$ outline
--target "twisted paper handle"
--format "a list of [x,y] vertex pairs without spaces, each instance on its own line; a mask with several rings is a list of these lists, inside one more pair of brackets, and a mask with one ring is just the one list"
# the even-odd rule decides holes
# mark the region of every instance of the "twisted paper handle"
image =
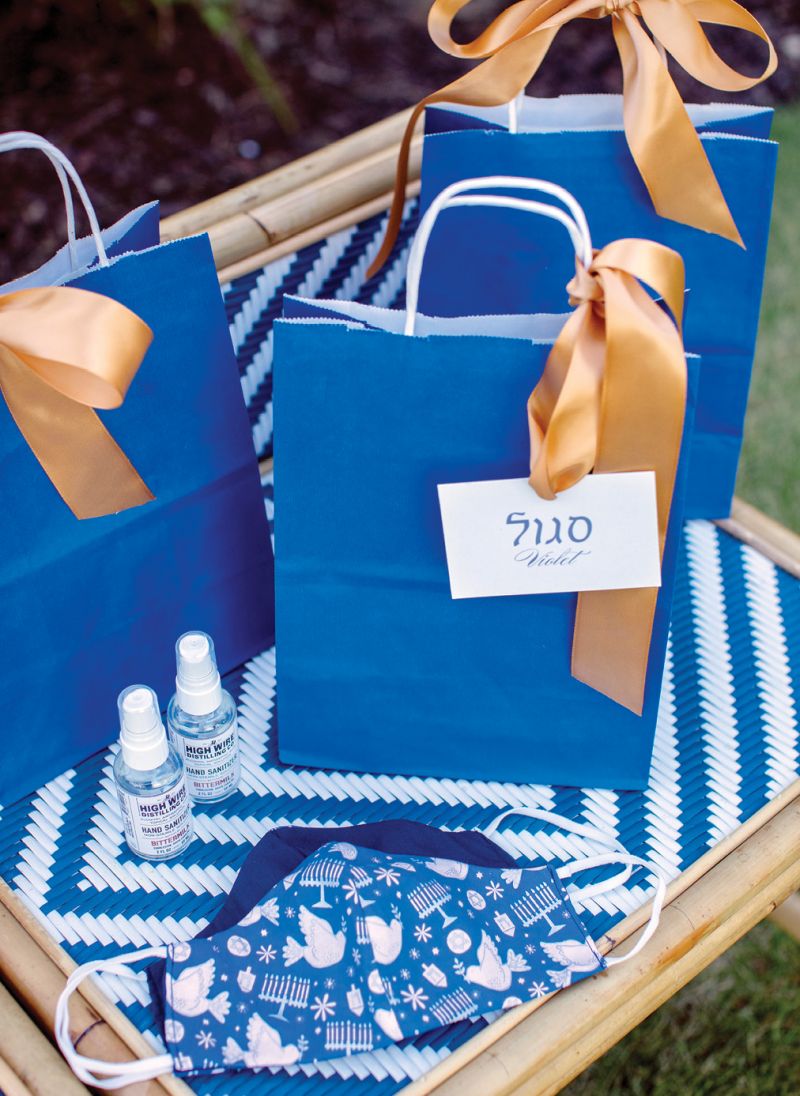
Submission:
[[[75,287],[28,288],[0,296],[0,391],[19,430],[59,494],[78,518],[103,516],[150,502],[154,497],[92,408],[110,409],[120,406],[152,340],[152,331],[139,317],[114,300]],[[0,134],[0,152],[31,148],[44,152],[55,166],[65,199],[70,257],[74,269],[77,257],[74,211],[70,182],[85,208],[101,266],[109,263],[95,211],[75,167],[62,152],[39,135],[22,130]]]

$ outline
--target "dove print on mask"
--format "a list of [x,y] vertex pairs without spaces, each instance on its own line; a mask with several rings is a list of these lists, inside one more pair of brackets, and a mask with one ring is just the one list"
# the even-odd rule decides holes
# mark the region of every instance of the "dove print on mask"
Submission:
[[[259,903],[259,916],[248,915],[233,928],[167,953],[167,1017],[180,1016],[182,1029],[169,1024],[167,1044],[174,1060],[187,1063],[202,1045],[204,1069],[218,1052],[218,1065],[230,1070],[309,1063],[365,1052],[467,1017],[492,1012],[550,993],[605,966],[585,932],[553,870],[548,867],[521,869],[509,880],[500,871],[440,858],[397,858],[341,842],[322,847]],[[224,978],[224,1002],[210,996]]]
[[402,949],[402,923],[399,918],[399,909],[392,907],[393,917],[389,924],[381,917],[374,914],[370,914],[364,918],[364,923],[369,939],[375,961],[380,964],[390,964],[396,960]]
[[561,965],[562,969],[546,971],[553,985],[558,988],[563,988],[571,985],[573,973],[577,973],[581,976],[596,969],[595,962],[596,954],[591,944],[584,941],[574,940],[566,940],[560,943],[542,942],[542,948],[549,960]]
[[304,906],[300,906],[298,920],[300,931],[304,937],[303,945],[292,937],[288,937],[282,949],[285,965],[289,967],[303,959],[312,967],[316,969],[325,968],[339,963],[343,957],[345,946],[345,934],[343,929],[335,933],[329,922],[311,912]]
[[246,1030],[247,1050],[243,1050],[233,1038],[228,1038],[223,1049],[223,1061],[226,1066],[237,1066],[242,1065],[249,1069],[280,1065],[292,1065],[300,1059],[299,1047],[291,1045],[282,1046],[280,1034],[257,1014],[253,1013],[248,1022]]
[[[149,1061],[109,1065],[103,1087],[117,1087],[168,1071],[189,1075],[270,1067],[296,1067],[367,1052],[466,1018],[486,1015],[546,996],[623,959],[601,957],[577,915],[561,879],[609,864],[625,864],[624,872],[577,891],[585,900],[627,880],[633,866],[651,866],[620,848],[561,866],[557,871],[546,865],[514,869],[488,868],[441,858],[396,856],[341,842],[323,845],[269,891],[236,925],[207,937],[135,954],[133,960],[166,952],[164,1034],[169,1053]],[[97,1064],[79,1054],[72,1044],[64,998],[86,975],[102,968],[124,972],[123,961],[99,960],[73,974],[57,1007],[58,1042],[81,1079],[91,1083],[97,1079]],[[665,887],[660,878],[650,923],[630,954],[640,949],[655,929]],[[597,837],[590,828],[568,823],[582,836]]]
[[426,861],[424,866],[429,870],[445,878],[461,880],[465,878],[468,871],[468,866],[464,863],[452,860],[440,858],[435,858]]
[[[175,1014],[185,1017],[199,1017],[207,1012],[220,1023],[224,1021],[230,1009],[229,996],[227,991],[220,992],[213,998],[208,997],[215,978],[215,960],[212,958],[198,965],[184,968],[176,979],[168,972],[166,976],[166,990],[167,1000]],[[182,1024],[179,1029],[185,1033]]]
[[[467,968],[464,974],[464,980],[494,991],[507,991],[511,986],[515,972],[526,972],[530,970],[530,964],[522,957],[509,948],[505,964],[501,960],[499,950],[491,936],[483,929],[477,955],[478,963]],[[598,961],[597,953],[593,953],[592,971],[597,969]]]

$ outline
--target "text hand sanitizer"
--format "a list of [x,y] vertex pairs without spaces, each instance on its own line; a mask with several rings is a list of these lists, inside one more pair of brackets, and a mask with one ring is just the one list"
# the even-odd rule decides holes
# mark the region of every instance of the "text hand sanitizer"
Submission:
[[123,690],[118,699],[120,726],[120,750],[114,761],[114,774],[127,843],[135,855],[154,860],[167,860],[180,854],[192,840],[193,832],[190,801],[188,796],[183,763],[175,748],[169,744],[161,717],[156,694],[147,686],[135,685]]
[[177,674],[175,695],[170,702],[167,715],[170,737],[184,760],[188,791],[195,802],[214,802],[224,799],[237,789],[240,777],[240,763],[236,705],[232,696],[222,688],[216,662],[213,641],[204,632],[187,632],[176,643]]

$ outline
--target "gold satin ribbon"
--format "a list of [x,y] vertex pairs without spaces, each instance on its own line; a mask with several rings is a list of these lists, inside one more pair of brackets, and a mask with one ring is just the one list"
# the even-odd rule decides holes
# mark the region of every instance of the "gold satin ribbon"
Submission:
[[[509,6],[473,41],[461,44],[453,40],[450,29],[456,16],[472,0],[434,0],[427,24],[433,41],[448,54],[469,59],[483,59],[473,70],[416,104],[401,142],[393,202],[382,248],[367,273],[370,278],[383,266],[397,237],[405,196],[410,144],[416,124],[426,105],[443,102],[484,107],[506,105],[525,89],[538,70],[560,28],[577,18],[597,20],[609,16],[623,71],[623,122],[629,147],[658,215],[743,243],[700,140],[667,68],[667,52],[695,79],[725,93],[748,90],[771,75],[778,65],[773,44],[757,20],[734,0],[536,0],[521,0]],[[729,67],[712,48],[702,27],[703,22],[743,30],[763,40],[770,50],[763,73],[750,78]]]
[[[567,288],[576,307],[553,346],[541,378],[528,402],[531,455],[531,485],[541,497],[549,499],[573,485],[589,472],[605,473],[655,470],[660,553],[663,553],[682,438],[686,396],[686,365],[681,333],[684,281],[684,265],[679,253],[648,240],[622,239],[596,252],[589,270],[577,263],[576,275]],[[572,672],[575,677],[640,715],[642,710],[649,651],[658,588],[580,593],[573,635]],[[668,306],[675,321],[668,316],[639,283],[648,284]]]
[[0,296],[0,390],[22,435],[61,497],[78,518],[104,516],[147,503],[154,497],[129,460],[91,408],[110,409],[120,406],[152,340],[152,331],[138,316],[117,302],[99,294],[72,287],[30,288]]

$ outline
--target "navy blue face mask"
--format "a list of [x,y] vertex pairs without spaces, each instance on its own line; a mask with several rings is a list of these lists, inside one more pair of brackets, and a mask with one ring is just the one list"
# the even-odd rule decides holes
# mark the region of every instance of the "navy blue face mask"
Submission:
[[[618,849],[553,869],[548,866],[486,865],[437,856],[374,851],[345,841],[324,843],[280,880],[235,924],[189,942],[84,965],[71,976],[57,1007],[56,1032],[60,1047],[78,1076],[91,1086],[110,1089],[170,1072],[190,1076],[236,1070],[309,1064],[370,1051],[468,1017],[494,1013],[552,993],[621,960],[602,958],[575,912],[564,881],[582,870],[618,863],[623,872],[579,892],[583,899],[608,891],[628,878],[634,866],[653,870],[647,862]],[[101,969],[129,975],[125,963],[155,955],[165,955],[162,1003],[167,1054],[145,1061],[117,1064],[103,1063],[77,1054],[68,1033],[67,998],[84,976]],[[490,832],[510,813],[527,813],[596,840],[599,832],[542,811],[522,810],[501,815]],[[665,887],[660,878],[650,923],[630,955],[642,948],[655,930]]]

